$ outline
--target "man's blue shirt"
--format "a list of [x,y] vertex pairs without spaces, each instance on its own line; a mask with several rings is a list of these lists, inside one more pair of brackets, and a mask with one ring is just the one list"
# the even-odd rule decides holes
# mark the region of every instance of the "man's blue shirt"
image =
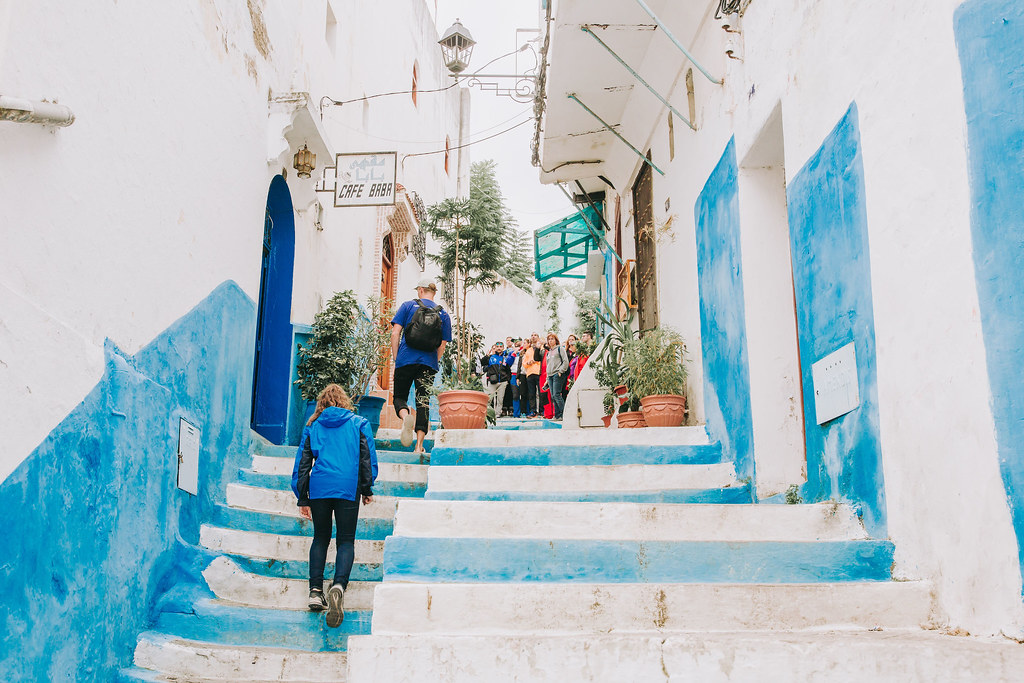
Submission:
[[[402,303],[391,322],[402,326],[403,332],[398,351],[395,366],[395,368],[415,364],[422,364],[438,370],[438,358],[436,350],[424,351],[411,348],[407,346],[404,336],[404,329],[409,323],[417,307],[416,300],[410,300]],[[442,307],[441,315],[442,321],[442,340],[449,342],[452,338],[450,317]],[[419,299],[424,305],[431,308],[438,305],[430,299]]]

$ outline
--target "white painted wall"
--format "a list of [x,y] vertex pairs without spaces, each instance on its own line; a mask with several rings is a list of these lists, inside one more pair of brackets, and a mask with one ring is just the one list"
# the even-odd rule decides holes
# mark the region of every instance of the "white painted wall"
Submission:
[[485,351],[494,342],[510,336],[518,338],[537,332],[544,335],[546,315],[537,309],[536,301],[532,293],[521,290],[507,281],[503,282],[494,292],[485,292],[472,291],[468,294],[466,317],[470,322],[479,325],[484,335]]
[[[700,338],[693,209],[696,198],[733,134],[741,162],[779,103],[784,111],[785,177],[788,183],[815,151],[854,101],[858,105],[865,177],[877,349],[881,440],[890,534],[897,546],[896,575],[934,581],[940,606],[952,624],[977,634],[1019,629],[1024,620],[1020,597],[1021,581],[1012,526],[999,473],[971,255],[963,91],[953,31],[953,13],[961,0],[913,0],[898,4],[877,0],[854,3],[820,3],[813,0],[753,1],[742,21],[742,62],[724,57],[726,35],[708,13],[702,26],[680,26],[681,3],[666,3],[661,17],[713,74],[724,76],[725,86],[715,86],[695,72],[698,132],[675,126],[675,160],[668,161],[666,110],[637,85],[618,132],[653,155],[667,176],[654,178],[655,220],[674,214],[675,240],[659,243],[658,272],[662,321],[681,330],[696,361],[691,376],[691,418],[703,420],[700,368]],[[675,81],[686,63],[668,41],[655,41],[637,71],[661,82]],[[629,188],[639,166],[635,155],[619,143],[610,177],[617,188]],[[779,389],[759,384],[761,350],[750,356],[755,405]],[[756,243],[744,219],[743,247]],[[685,104],[685,93],[677,88],[669,98]]]
[[[353,288],[362,296],[378,290],[373,254],[377,238],[377,209],[326,209],[322,233],[314,227],[312,180],[299,180],[290,166],[294,149],[280,150],[267,142],[282,138],[268,117],[268,98],[290,92],[309,92],[315,105],[323,94],[339,100],[411,87],[413,59],[418,59],[421,91],[447,84],[436,42],[438,38],[425,0],[381,0],[372,4],[329,1],[336,19],[334,48],[328,43],[328,0],[269,0],[245,4],[227,0],[189,0],[173,3],[103,3],[86,6],[43,0],[33,3],[0,3],[0,81],[4,95],[58,101],[72,108],[78,120],[63,130],[0,121],[0,428],[5,447],[0,455],[0,480],[6,477],[101,378],[105,337],[132,354],[226,280],[235,280],[255,301],[258,297],[264,210],[270,180],[284,169],[297,209],[293,322],[309,323],[323,301],[338,289]],[[401,155],[443,149],[446,134],[457,139],[459,91],[420,95],[418,108],[407,94],[327,109],[322,124],[337,151],[399,150]],[[398,181],[429,204],[455,192],[457,176],[444,174],[443,154],[408,158],[399,169]],[[418,272],[406,263],[400,269],[399,291],[410,288]],[[331,195],[316,195],[329,206]]]

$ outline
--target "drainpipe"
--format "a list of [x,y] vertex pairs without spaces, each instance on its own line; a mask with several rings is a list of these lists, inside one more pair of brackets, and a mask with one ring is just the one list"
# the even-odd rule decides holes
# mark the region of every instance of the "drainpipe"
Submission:
[[69,107],[54,103],[35,101],[0,94],[0,121],[9,121],[23,123],[32,123],[65,127],[70,125],[75,121],[75,116]]

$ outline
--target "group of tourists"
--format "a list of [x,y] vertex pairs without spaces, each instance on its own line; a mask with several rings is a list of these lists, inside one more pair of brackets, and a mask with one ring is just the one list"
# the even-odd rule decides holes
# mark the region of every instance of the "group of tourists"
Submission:
[[491,397],[491,404],[497,416],[562,419],[565,396],[587,361],[587,356],[579,351],[590,348],[593,336],[585,332],[579,339],[570,333],[563,345],[555,333],[549,332],[543,340],[537,332],[521,338],[507,337],[504,342],[496,341],[487,353],[478,360],[477,373],[481,376],[485,390]]

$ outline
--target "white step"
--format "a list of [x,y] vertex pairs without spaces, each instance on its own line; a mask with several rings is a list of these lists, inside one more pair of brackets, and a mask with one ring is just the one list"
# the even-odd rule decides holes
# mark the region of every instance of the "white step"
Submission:
[[524,538],[662,541],[716,540],[721,541],[825,541],[866,539],[867,535],[852,507],[838,504],[792,505],[599,503],[581,502],[534,502],[411,500],[400,501],[395,521],[394,535],[421,537]]
[[855,582],[826,584],[576,584],[524,583],[506,584],[422,584],[382,583],[374,593],[373,635],[426,634],[472,635],[505,634],[528,636],[615,633],[768,630],[916,628],[935,622],[930,586],[922,582]]
[[434,448],[472,448],[549,446],[584,447],[595,445],[595,438],[599,438],[599,445],[605,446],[630,445],[650,446],[705,445],[710,443],[706,429],[702,426],[638,429],[604,430],[599,433],[594,430],[539,429],[535,430],[437,430]]
[[[309,557],[309,552],[312,536],[297,536],[257,532],[202,525],[200,532],[200,542],[202,546],[215,551],[251,557],[282,560],[307,561]],[[359,563],[380,564],[383,560],[384,540],[365,540],[355,539],[355,562]],[[332,537],[327,556],[329,563],[335,556],[335,541]]]
[[[265,576],[245,571],[228,557],[216,557],[202,574],[217,598],[245,605],[269,608],[301,609],[307,606],[309,589],[308,580]],[[353,610],[373,610],[374,590],[379,582],[351,581],[345,592],[345,608]],[[330,585],[329,576],[324,585],[325,589]]]
[[530,492],[583,492],[590,493],[620,491],[639,492],[669,489],[716,489],[736,484],[734,467],[732,463],[718,463],[697,465],[525,466],[467,466],[431,467],[428,476],[428,488],[431,492],[448,491]]
[[184,640],[148,631],[140,636],[134,655],[135,666],[161,672],[176,680],[198,680],[250,681],[263,680],[317,682],[333,682],[346,680],[346,654],[342,652],[310,652],[271,648],[229,646]]
[[864,631],[860,632],[780,633],[697,633],[674,636],[597,635],[558,637],[448,636],[352,636],[348,642],[348,676],[354,681],[526,683],[536,681],[651,681],[761,683],[779,681],[863,681],[894,683],[948,681],[1017,682],[1024,670],[1024,647],[1008,640],[947,636],[936,632]]
[[[296,504],[296,497],[290,490],[283,491],[232,483],[226,486],[226,499],[229,506],[255,511],[292,517],[300,517],[299,509]],[[399,497],[374,496],[372,504],[360,506],[359,518],[380,518],[389,519],[393,518]]]
[[[378,466],[378,481],[417,483],[425,483],[427,479],[427,465],[380,462]],[[254,455],[252,462],[252,471],[265,474],[282,475],[291,475],[295,461],[289,458],[258,455]]]

